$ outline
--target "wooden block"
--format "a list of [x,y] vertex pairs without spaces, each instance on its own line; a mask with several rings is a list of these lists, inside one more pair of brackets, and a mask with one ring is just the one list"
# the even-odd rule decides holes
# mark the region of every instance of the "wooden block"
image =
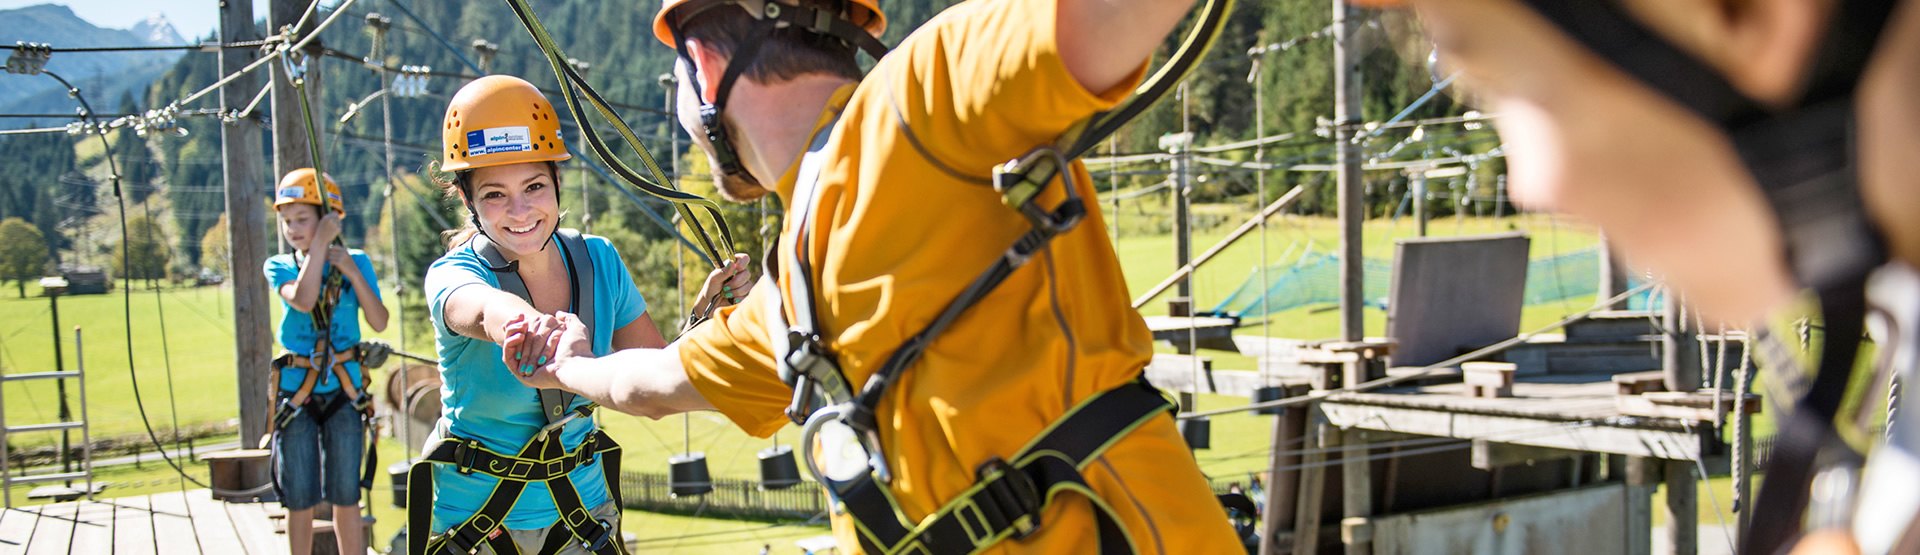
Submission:
[[[1656,392],[1637,395],[1616,397],[1616,408],[1624,415],[1658,418],[1669,418],[1702,422],[1715,421],[1714,404],[1714,393],[1710,391],[1691,392]],[[1747,394],[1745,408],[1749,414],[1759,413],[1762,405],[1759,395]],[[1730,392],[1722,392],[1719,408],[1724,411],[1733,411],[1736,396]]]
[[1512,391],[1516,367],[1513,363],[1495,362],[1469,362],[1463,364],[1464,381],[1470,388],[1474,397],[1491,398],[1509,398],[1513,396]]
[[1619,395],[1638,395],[1649,392],[1665,391],[1664,371],[1657,371],[1637,372],[1612,375],[1612,380],[1617,386]]
[[207,454],[200,457],[209,465],[210,485],[216,499],[234,502],[256,501],[271,495],[270,489],[263,494],[256,492],[271,482],[271,452],[264,449],[238,449]]

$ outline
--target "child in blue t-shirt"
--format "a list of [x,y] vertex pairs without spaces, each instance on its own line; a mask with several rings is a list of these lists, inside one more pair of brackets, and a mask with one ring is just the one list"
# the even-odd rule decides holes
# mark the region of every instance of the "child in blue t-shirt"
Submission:
[[382,303],[371,261],[364,252],[336,244],[344,208],[339,189],[331,178],[305,167],[288,173],[276,187],[275,204],[281,236],[297,252],[270,257],[263,268],[270,285],[283,301],[284,314],[277,335],[286,353],[276,361],[279,404],[274,424],[275,480],[288,513],[287,530],[293,554],[303,555],[311,551],[313,508],[323,499],[332,505],[337,545],[340,553],[363,553],[359,504],[359,470],[365,450],[363,413],[370,408],[365,376],[358,359],[361,314],[376,332],[385,329],[389,314]]

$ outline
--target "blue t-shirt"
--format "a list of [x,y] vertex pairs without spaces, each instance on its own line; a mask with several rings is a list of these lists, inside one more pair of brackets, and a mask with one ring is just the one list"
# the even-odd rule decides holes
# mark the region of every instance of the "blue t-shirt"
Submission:
[[[334,307],[329,338],[335,351],[342,351],[353,347],[361,341],[360,306],[351,281],[343,278],[343,285],[338,303]],[[283,313],[278,332],[278,341],[285,350],[304,356],[312,356],[318,339],[311,314],[293,309],[281,296]],[[300,265],[293,254],[280,254],[268,258],[264,265],[264,272],[276,297],[281,286],[298,280]],[[350,254],[377,299],[380,295],[375,271],[369,257],[362,250],[350,249]],[[305,377],[305,370],[289,367],[282,370],[279,387],[286,392],[296,392]],[[341,389],[338,381],[330,371],[321,374],[313,390],[314,394],[327,394]],[[354,383],[358,384],[362,378],[362,371],[358,362],[347,362],[346,367]]]
[[[443,410],[439,425],[453,436],[478,440],[489,450],[508,456],[517,454],[547,422],[540,410],[537,390],[521,384],[502,363],[502,348],[496,343],[455,334],[445,325],[444,304],[454,291],[466,286],[500,287],[497,277],[470,244],[458,246],[432,264],[427,272],[425,288],[436,335],[437,352],[441,361]],[[635,321],[646,311],[646,301],[641,297],[618,252],[604,238],[584,235],[594,277],[595,321],[589,323],[592,353],[597,357],[611,353],[612,332]],[[433,529],[441,530],[464,521],[481,507],[497,480],[481,473],[461,474],[448,465],[434,465],[434,496]],[[559,516],[545,484],[528,484],[505,522],[510,529],[537,529],[552,526]],[[588,510],[610,501],[598,459],[593,464],[576,468],[569,476]],[[583,418],[567,424],[561,435],[563,446],[570,451],[584,441],[595,426]],[[584,271],[586,264],[573,260],[571,265]],[[588,403],[584,398],[577,398],[574,407]],[[560,248],[556,237],[550,247]]]

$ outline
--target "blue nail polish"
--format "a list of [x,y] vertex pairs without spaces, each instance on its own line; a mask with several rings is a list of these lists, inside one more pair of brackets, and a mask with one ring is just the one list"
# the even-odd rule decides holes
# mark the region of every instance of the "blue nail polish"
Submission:
[[515,360],[517,361],[522,360],[523,354],[523,353],[516,352],[515,355]]
[[538,359],[538,360],[537,364],[542,365],[546,364],[547,360],[547,356],[543,356]]

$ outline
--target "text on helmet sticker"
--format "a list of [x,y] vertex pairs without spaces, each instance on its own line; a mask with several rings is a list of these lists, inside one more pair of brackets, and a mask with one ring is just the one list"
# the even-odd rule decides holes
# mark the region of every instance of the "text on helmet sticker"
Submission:
[[279,195],[280,197],[297,199],[305,196],[304,190],[304,186],[289,186],[281,189]]
[[468,132],[466,136],[468,156],[513,152],[527,151],[533,148],[528,126],[515,126],[513,127],[498,127]]

